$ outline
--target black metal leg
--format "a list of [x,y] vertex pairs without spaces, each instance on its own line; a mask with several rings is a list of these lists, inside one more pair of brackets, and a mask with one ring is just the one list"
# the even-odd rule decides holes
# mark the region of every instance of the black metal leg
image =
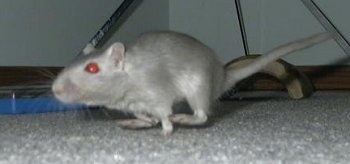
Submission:
[[[85,49],[88,47],[93,48],[94,48],[99,45],[101,41],[111,29],[118,21],[128,8],[134,1],[135,0],[124,0],[114,13],[112,15],[104,24],[92,38],[86,46]],[[81,52],[80,54],[82,54]]]
[[336,27],[330,20],[322,11],[313,0],[301,0],[303,3],[308,9],[315,17],[328,32],[332,34],[334,39],[337,43],[343,50],[349,57],[350,55],[350,45],[348,41],[341,33]]
[[240,0],[235,0],[236,9],[238,18],[238,20],[240,28],[241,35],[243,43],[245,54],[245,55],[249,55],[250,54],[249,49],[246,33],[244,21],[243,16]]

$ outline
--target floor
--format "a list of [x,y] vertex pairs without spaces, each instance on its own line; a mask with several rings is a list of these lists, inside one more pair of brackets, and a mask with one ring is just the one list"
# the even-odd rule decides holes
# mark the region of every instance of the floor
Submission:
[[296,163],[348,163],[350,159],[350,92],[318,92],[310,98],[301,100],[292,100],[284,93],[266,92],[237,94],[235,101],[223,101],[217,110],[218,114],[213,116],[209,125],[200,128],[186,127],[177,127],[175,133],[169,137],[160,136],[160,128],[155,128],[143,130],[125,130],[117,127],[114,120],[104,114],[101,110],[19,115],[13,116],[6,115],[0,116],[0,164],[53,163],[68,163],[83,164],[94,163],[98,164],[131,163],[153,164],[204,163]]

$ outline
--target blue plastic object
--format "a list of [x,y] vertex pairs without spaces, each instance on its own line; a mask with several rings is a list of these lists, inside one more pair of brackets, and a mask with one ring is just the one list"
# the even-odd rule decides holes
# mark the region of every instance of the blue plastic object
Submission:
[[49,87],[45,86],[30,86],[28,87],[20,87],[0,88],[0,114],[20,114],[33,113],[54,112],[58,112],[72,110],[78,110],[87,109],[87,107],[83,105],[77,104],[65,104],[59,101],[53,97]]
[[57,112],[71,110],[81,110],[85,108],[83,105],[73,104],[64,104],[60,102],[54,98],[47,97],[45,98],[34,98],[4,99],[0,99],[0,114],[19,114],[34,113],[53,112]]

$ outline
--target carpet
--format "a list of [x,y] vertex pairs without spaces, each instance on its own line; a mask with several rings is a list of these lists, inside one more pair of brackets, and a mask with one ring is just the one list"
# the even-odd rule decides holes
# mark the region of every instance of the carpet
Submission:
[[104,164],[115,163],[166,164],[193,163],[216,163],[226,164],[239,163],[349,163],[350,157],[350,92],[318,92],[308,99],[298,100],[292,100],[283,92],[249,92],[235,95],[235,101],[222,101],[207,126],[199,127],[182,127],[176,126],[174,134],[169,137],[161,136],[159,127],[141,130],[127,130],[117,127],[115,121],[105,114],[102,110],[80,111],[69,111],[65,112],[19,115],[0,115],[0,164],[50,163],[79,164],[99,163]]

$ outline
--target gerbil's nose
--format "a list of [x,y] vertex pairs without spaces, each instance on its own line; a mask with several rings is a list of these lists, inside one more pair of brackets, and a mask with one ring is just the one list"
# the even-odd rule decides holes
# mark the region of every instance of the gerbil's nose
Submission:
[[59,85],[55,84],[53,85],[52,86],[52,93],[53,91],[54,95],[58,95],[62,94],[64,89],[63,86],[64,85]]

